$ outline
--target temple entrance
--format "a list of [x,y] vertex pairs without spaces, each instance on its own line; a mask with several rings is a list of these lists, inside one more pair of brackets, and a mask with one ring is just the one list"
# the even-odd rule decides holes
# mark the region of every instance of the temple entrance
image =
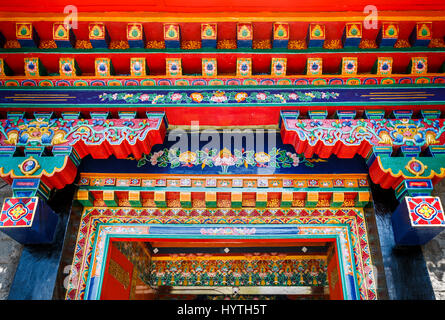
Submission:
[[[100,172],[96,159],[81,175],[76,199],[83,206],[66,297],[79,300],[120,299],[140,300],[165,299],[370,299],[376,298],[375,285],[363,206],[370,200],[366,177],[362,174],[332,176],[327,174],[250,176],[232,175],[195,175],[191,178],[180,175],[141,173],[111,175]],[[186,165],[177,170],[190,170]]]
[[331,239],[298,240],[292,239],[282,239],[263,241],[256,239],[214,239],[210,240],[202,239],[184,241],[175,239],[160,239],[145,241],[130,239],[110,239],[100,299],[158,300],[244,300],[260,300],[341,299],[341,290],[338,284],[339,274],[335,241]]

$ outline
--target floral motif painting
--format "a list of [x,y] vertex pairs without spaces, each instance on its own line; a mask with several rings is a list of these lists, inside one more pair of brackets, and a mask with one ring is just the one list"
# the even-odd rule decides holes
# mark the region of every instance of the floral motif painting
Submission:
[[186,151],[182,152],[178,149],[174,148],[170,149],[165,148],[163,149],[143,156],[138,162],[138,167],[144,166],[148,164],[152,166],[163,167],[173,169],[177,167],[187,167],[191,168],[200,166],[203,170],[207,167],[221,167],[221,174],[228,174],[230,167],[243,167],[247,168],[252,167],[261,167],[284,168],[296,167],[302,165],[313,167],[313,159],[306,159],[303,154],[297,154],[276,148],[272,148],[269,153],[263,152],[256,152],[252,150],[239,150],[235,149],[233,153],[224,147],[222,150],[208,149],[193,151]]
[[191,104],[200,103],[204,104],[253,103],[278,103],[282,104],[298,102],[309,102],[315,100],[336,100],[340,93],[325,91],[310,91],[306,92],[300,91],[293,91],[273,92],[264,90],[244,92],[215,90],[211,91],[191,92],[183,91],[170,92],[165,94],[155,93],[143,93],[139,92],[133,93],[122,92],[116,93],[103,93],[99,95],[100,100],[109,102],[114,101],[121,101],[132,104],[140,103],[159,104]]

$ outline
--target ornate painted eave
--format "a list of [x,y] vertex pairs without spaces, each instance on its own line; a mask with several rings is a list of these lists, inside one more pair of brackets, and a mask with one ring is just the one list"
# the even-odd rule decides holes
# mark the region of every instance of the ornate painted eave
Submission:
[[[328,158],[334,154],[341,158],[350,158],[358,154],[366,158],[373,147],[382,146],[389,146],[396,151],[402,147],[410,146],[419,147],[423,150],[429,146],[444,145],[444,138],[443,119],[432,120],[428,119],[332,119],[298,119],[297,113],[287,112],[282,112],[282,125],[281,132],[284,142],[293,145],[297,153],[304,153],[306,157],[311,157],[315,154],[323,158]],[[408,128],[414,130],[408,132]]]
[[[29,178],[40,179],[50,189],[55,188],[60,189],[74,181],[80,160],[90,154],[93,158],[104,159],[113,156],[119,159],[124,159],[131,155],[139,159],[145,153],[150,153],[152,146],[163,142],[166,130],[166,124],[164,120],[164,113],[152,113],[147,115],[147,119],[133,119],[129,118],[108,120],[100,113],[96,119],[49,119],[47,114],[41,114],[34,119],[28,119],[19,117],[11,117],[2,121],[1,129],[0,148],[1,155],[4,160],[0,169],[0,176],[11,183],[15,179]],[[17,155],[18,150],[23,150],[24,155]],[[45,150],[46,146],[50,151],[51,155]]]
[[406,112],[411,116],[423,117],[422,111],[427,104],[429,110],[435,110],[440,114],[445,104],[445,94],[442,85],[420,85],[416,86],[358,86],[344,87],[328,86],[296,88],[292,86],[283,87],[269,86],[257,86],[235,87],[226,86],[210,87],[204,86],[184,87],[180,86],[160,88],[149,87],[139,88],[132,87],[94,88],[0,88],[0,102],[4,107],[0,112],[5,118],[7,111],[20,112],[25,109],[31,116],[33,112],[52,112],[60,118],[66,112],[81,112],[80,116],[87,118],[90,112],[108,112],[111,117],[118,118],[118,111],[136,111],[138,117],[144,117],[145,112],[165,112],[170,125],[190,125],[191,121],[199,121],[200,125],[215,126],[246,126],[254,124],[259,126],[270,125],[277,125],[282,110],[298,110],[301,116],[311,118],[311,112],[321,111],[327,112],[323,117],[337,117],[337,110],[353,111],[356,117],[367,117],[366,112],[371,111],[391,117],[391,114],[399,110]]
[[128,206],[154,208],[170,208],[177,211],[178,208],[219,209],[229,210],[231,208],[272,208],[276,209],[293,207],[322,208],[334,207],[338,208],[363,207],[367,205],[371,199],[369,185],[365,175],[361,174],[349,174],[337,175],[336,179],[323,175],[287,175],[270,177],[266,176],[226,176],[200,175],[178,176],[173,174],[169,175],[139,175],[129,174],[124,176],[95,173],[82,173],[79,182],[79,188],[75,199],[85,206],[96,206],[123,207]]

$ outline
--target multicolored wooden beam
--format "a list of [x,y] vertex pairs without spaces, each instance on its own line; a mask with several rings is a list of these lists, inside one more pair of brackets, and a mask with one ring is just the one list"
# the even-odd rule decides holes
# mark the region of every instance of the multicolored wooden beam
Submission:
[[237,58],[237,73],[236,71],[237,76],[242,77],[250,77],[252,74],[252,62],[251,58]]
[[38,77],[42,76],[47,75],[47,72],[45,66],[44,66],[39,58],[24,58],[25,71],[25,75],[29,77]]
[[[277,177],[240,178],[236,176],[223,178],[217,178],[205,176],[194,176],[190,179],[185,179],[172,175],[144,175],[137,179],[132,175],[122,178],[83,173],[79,182],[80,189],[77,197],[81,203],[92,203],[96,206],[129,206],[130,192],[137,193],[143,207],[156,207],[157,203],[164,207],[177,208],[222,208],[261,207],[278,208],[284,205],[291,207],[302,207],[306,206],[321,207],[331,206],[334,199],[339,200],[340,196],[333,197],[333,192],[342,195],[343,202],[336,205],[346,207],[367,205],[370,199],[368,182],[364,175],[359,175],[354,179],[350,174],[346,180],[342,177],[330,178],[325,177],[319,178],[316,174],[310,178],[298,175],[289,175]],[[104,189],[109,190],[115,190],[114,202],[110,204],[105,201]],[[85,189],[89,192],[90,196],[84,194]]]
[[273,43],[272,41],[273,48],[288,48],[289,36],[289,24],[287,23],[278,23],[278,22],[273,24]]
[[342,39],[342,43],[344,48],[351,47],[358,47],[361,41],[362,37],[362,23],[358,23],[355,22],[351,23],[346,23],[343,34]]
[[62,22],[57,22],[53,24],[53,39],[56,44],[58,48],[74,48],[75,46],[76,38],[74,33],[70,26]]
[[73,78],[81,75],[81,71],[77,63],[74,58],[61,58],[59,61],[59,73],[61,77],[64,77]]
[[[303,75],[297,75],[275,76],[263,74],[254,74],[249,77],[231,76],[220,74],[215,77],[208,77],[201,75],[202,69],[199,70],[199,75],[184,75],[172,78],[165,75],[149,75],[143,78],[131,75],[131,69],[128,70],[128,75],[113,75],[105,77],[81,75],[74,78],[68,79],[59,73],[59,67],[57,73],[46,76],[32,77],[20,75],[14,75],[13,70],[9,67],[9,74],[0,75],[0,88],[8,87],[9,91],[16,87],[68,87],[93,86],[97,87],[132,86],[152,86],[162,87],[169,86],[225,86],[234,87],[243,85],[286,86],[298,86],[304,88],[304,86],[313,85],[357,86],[396,85],[433,85],[443,85],[445,81],[445,75],[438,73],[422,73],[381,75],[368,73],[364,74],[360,73],[353,75],[343,74],[315,74],[320,71],[311,63],[312,70],[306,66]],[[308,61],[322,61],[310,57]],[[377,72],[376,67],[371,72]],[[147,63],[146,71],[149,72]]]
[[110,41],[110,37],[104,23],[90,23],[89,26],[89,40],[93,48],[108,48]]
[[410,44],[415,47],[418,46],[428,46],[430,42],[432,39],[432,23],[430,22],[420,22],[415,24],[415,26],[409,38]]
[[143,76],[142,77],[147,75],[147,69],[146,62],[145,58],[131,58],[130,61],[130,74],[133,76],[139,77]]
[[399,33],[399,25],[398,23],[388,22],[382,22],[382,25],[379,32],[377,37],[376,42],[379,47],[394,47],[394,46],[398,39]]
[[167,58],[166,61],[166,75],[169,77],[173,77],[182,76],[182,68],[181,59],[179,58]]
[[24,22],[17,22],[16,25],[16,38],[18,42],[19,42],[21,47],[37,48],[39,47],[40,39],[32,23]]
[[237,26],[237,48],[252,48],[253,38],[253,28],[251,23],[238,23]]
[[271,192],[267,191],[247,192],[220,192],[212,191],[198,192],[142,191],[138,190],[126,191],[118,191],[119,197],[117,197],[117,191],[103,190],[94,191],[82,189],[77,192],[75,199],[84,206],[109,207],[127,207],[135,205],[139,207],[158,208],[194,208],[201,209],[205,208],[209,209],[224,208],[273,208],[277,209],[282,207],[303,208],[324,208],[335,207],[339,208],[364,207],[369,204],[370,198],[369,191],[347,192],[331,191],[320,193],[320,191],[280,192],[275,191]]
[[215,23],[204,23],[202,24],[201,25],[201,47],[204,48],[215,48],[216,50],[217,44],[217,24]]
[[308,28],[307,39],[306,38],[308,48],[315,47],[319,47],[319,48],[323,47],[326,36],[325,25],[316,23],[311,23]]
[[217,59],[215,58],[203,58],[202,61],[202,75],[206,77],[216,77],[217,75]]

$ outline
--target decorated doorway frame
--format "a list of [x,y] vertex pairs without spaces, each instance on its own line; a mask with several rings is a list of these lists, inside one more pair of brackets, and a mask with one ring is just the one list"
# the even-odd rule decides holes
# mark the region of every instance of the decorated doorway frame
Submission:
[[217,217],[217,210],[213,210],[213,217],[190,217],[193,210],[180,209],[187,212],[184,217],[171,216],[172,209],[124,208],[108,208],[86,207],[83,212],[76,245],[66,299],[99,299],[100,295],[109,244],[112,239],[135,239],[147,241],[154,238],[197,239],[313,239],[319,238],[335,239],[337,248],[344,299],[377,299],[375,276],[371,259],[363,211],[359,208],[337,209],[282,209],[286,217],[257,217],[249,216],[250,209],[242,210],[247,213],[248,217]]

